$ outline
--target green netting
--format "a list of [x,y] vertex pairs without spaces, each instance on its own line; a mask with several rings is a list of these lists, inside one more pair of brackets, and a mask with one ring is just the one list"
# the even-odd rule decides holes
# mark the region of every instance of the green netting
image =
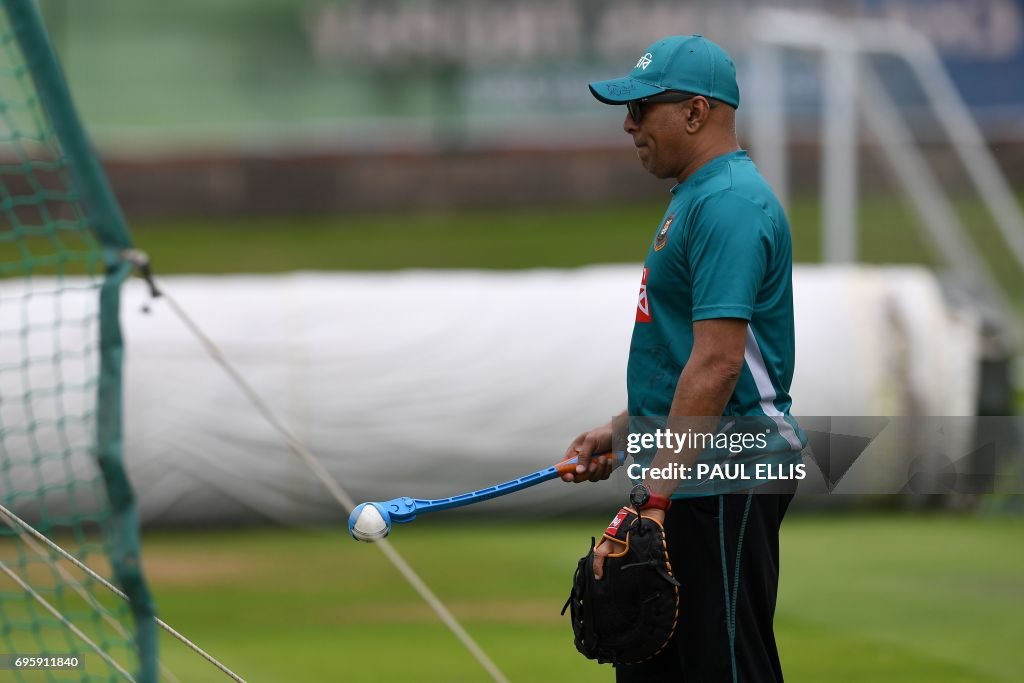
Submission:
[[120,251],[132,244],[98,162],[83,133],[34,6],[29,0],[3,0],[0,16],[0,502],[119,587],[132,598],[131,605],[119,599],[52,551],[16,532],[0,514],[0,667],[7,663],[4,655],[76,655],[84,665],[79,670],[0,670],[0,681],[120,681],[126,678],[36,600],[40,596],[139,681],[157,681],[153,608],[141,571],[135,503],[121,464],[121,337],[118,317],[120,286],[132,268],[120,260]]

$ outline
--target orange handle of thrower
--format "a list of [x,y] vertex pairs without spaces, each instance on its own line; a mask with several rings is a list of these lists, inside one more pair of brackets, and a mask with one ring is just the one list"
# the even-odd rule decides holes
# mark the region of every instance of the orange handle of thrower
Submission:
[[[559,476],[570,473],[575,473],[578,457],[572,457],[557,463],[555,466]],[[620,459],[615,453],[609,452],[599,455],[593,456],[593,460],[606,460],[611,461],[614,465],[618,463]]]

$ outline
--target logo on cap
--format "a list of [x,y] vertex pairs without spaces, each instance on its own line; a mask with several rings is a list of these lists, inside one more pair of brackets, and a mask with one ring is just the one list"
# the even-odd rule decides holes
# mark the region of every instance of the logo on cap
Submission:
[[653,59],[653,55],[649,52],[647,52],[639,59],[635,67],[636,68],[640,68],[644,70],[650,65]]

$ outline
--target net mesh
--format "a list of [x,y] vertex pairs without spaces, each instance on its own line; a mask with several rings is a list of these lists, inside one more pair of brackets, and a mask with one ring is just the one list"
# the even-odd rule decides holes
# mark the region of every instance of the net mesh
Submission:
[[[91,196],[82,187],[80,161],[66,149],[66,132],[59,135],[53,121],[78,123],[68,101],[64,112],[40,90],[61,75],[35,53],[54,59],[30,2],[5,0],[0,8],[0,393],[0,502],[89,566],[133,594],[123,577],[126,570],[140,577],[132,506],[114,506],[111,495],[132,502],[118,459],[100,458],[105,438],[117,440],[113,452],[119,457],[120,368],[105,362],[106,326],[117,324],[116,298],[103,296],[116,268],[110,265],[106,241],[90,220],[92,203],[109,199]],[[92,579],[25,534],[17,524],[0,515],[0,681],[123,681],[125,677],[39,602],[42,598],[127,671],[141,671],[138,680],[148,680],[140,653],[132,606],[113,596]],[[13,668],[3,655],[78,656],[78,669],[34,671]],[[112,406],[118,428],[104,438],[101,389],[112,373],[117,386]],[[63,92],[62,79],[54,91]],[[25,589],[12,574],[28,585]]]

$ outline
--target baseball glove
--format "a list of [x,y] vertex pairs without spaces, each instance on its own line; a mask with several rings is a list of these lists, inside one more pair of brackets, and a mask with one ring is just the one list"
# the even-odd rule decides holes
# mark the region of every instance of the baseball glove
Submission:
[[569,598],[562,610],[569,609],[576,649],[585,656],[603,663],[632,664],[651,658],[663,649],[674,633],[678,617],[679,584],[673,575],[666,544],[664,530],[660,523],[647,517],[639,517],[632,508],[622,507],[609,526],[600,543],[613,543],[618,547],[605,560],[602,580],[595,579],[593,571],[594,541],[588,554],[579,561]]

